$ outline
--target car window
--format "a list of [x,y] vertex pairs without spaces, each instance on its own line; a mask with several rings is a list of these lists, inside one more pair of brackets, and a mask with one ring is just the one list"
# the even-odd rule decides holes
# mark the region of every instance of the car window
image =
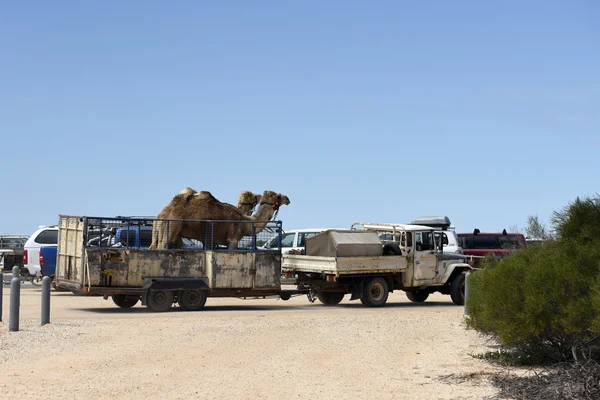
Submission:
[[282,238],[282,248],[291,247],[293,247],[294,237],[295,237],[295,233],[287,233],[289,234],[285,234]]
[[416,243],[421,245],[421,249],[424,250],[433,250],[434,248],[434,239],[433,232],[419,232],[415,233]]
[[303,233],[299,233],[298,242],[297,246],[300,247],[305,247],[305,243],[306,239],[310,238],[310,237],[314,236],[320,232],[301,232]]
[[135,230],[130,230],[124,229],[120,231],[118,239],[123,245],[133,247],[131,246],[135,246],[136,232]]
[[436,233],[435,235],[436,243],[438,243],[438,245],[441,243],[445,246],[449,244],[448,236],[444,233],[443,232],[441,233]]
[[44,230],[38,234],[34,241],[39,244],[51,244],[56,245],[58,241],[57,239],[58,237],[58,231],[56,230]]
[[139,243],[140,247],[148,247],[151,245],[152,241],[152,230],[141,230],[140,233]]
[[517,249],[521,247],[521,244],[518,236],[499,236],[498,238],[499,244],[499,248],[504,249]]
[[472,237],[472,249],[499,249],[498,242],[498,236],[483,236],[477,235]]

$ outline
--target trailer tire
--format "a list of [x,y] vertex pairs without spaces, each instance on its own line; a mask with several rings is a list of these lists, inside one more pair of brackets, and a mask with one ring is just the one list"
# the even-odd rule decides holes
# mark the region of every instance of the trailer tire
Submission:
[[362,304],[369,307],[379,307],[384,306],[387,301],[389,293],[388,285],[385,279],[381,277],[375,277],[365,281],[364,286],[364,290],[361,299]]
[[453,278],[451,282],[450,293],[451,298],[453,302],[457,305],[464,305],[465,299],[465,274],[461,272]]
[[393,243],[389,243],[385,245],[384,245],[382,253],[383,256],[389,256],[402,255],[400,247],[397,244]]
[[321,292],[317,294],[317,297],[321,303],[327,306],[331,306],[339,304],[343,299],[345,294],[346,293],[340,292]]
[[151,290],[148,292],[146,304],[148,308],[152,311],[157,312],[163,312],[169,310],[173,303],[174,296],[172,291],[155,290]]
[[139,296],[132,296],[120,294],[116,294],[118,295],[113,295],[111,296],[113,301],[118,307],[126,309],[131,308],[137,304],[139,300]]
[[206,302],[206,293],[201,290],[184,290],[178,293],[178,301],[180,308],[186,311],[198,311],[203,308]]
[[406,292],[406,295],[408,299],[412,302],[419,302],[417,303],[423,302],[428,298],[429,294],[429,292],[421,291],[414,291],[410,292]]

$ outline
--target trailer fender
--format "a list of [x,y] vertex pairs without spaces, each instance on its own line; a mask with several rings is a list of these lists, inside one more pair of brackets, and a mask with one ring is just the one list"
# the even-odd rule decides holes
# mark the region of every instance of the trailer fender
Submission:
[[173,291],[190,290],[209,290],[209,287],[207,283],[208,279],[207,277],[145,277],[145,287],[148,291],[155,290]]

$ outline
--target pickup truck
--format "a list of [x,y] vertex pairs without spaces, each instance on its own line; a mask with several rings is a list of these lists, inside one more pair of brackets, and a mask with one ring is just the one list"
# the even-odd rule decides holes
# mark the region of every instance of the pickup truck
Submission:
[[41,268],[41,276],[49,276],[53,279],[55,275],[57,252],[57,246],[44,246],[40,248],[39,259],[39,264]]
[[[202,246],[178,249],[153,249],[124,245],[118,247],[88,244],[90,229],[106,229],[111,225],[120,226],[137,222],[102,218],[60,215],[59,220],[59,239],[56,273],[56,288],[70,290],[86,295],[102,295],[122,308],[131,308],[140,301],[154,312],[168,311],[175,302],[185,311],[196,311],[202,309],[208,297],[266,298],[277,297],[287,301],[292,295],[306,294],[312,302],[317,299],[327,305],[338,304],[347,292],[352,294],[351,300],[360,299],[365,306],[384,306],[391,290],[404,290],[412,301],[423,302],[433,291],[450,294],[455,304],[464,304],[464,275],[472,267],[444,254],[435,246],[434,228],[421,226],[404,226],[404,240],[387,246],[396,246],[399,250],[393,255],[383,255],[382,243],[375,232],[329,230],[306,240],[307,255],[281,255],[281,244],[272,249],[256,247],[265,237],[259,237],[259,226],[264,226],[267,221],[206,221],[160,220],[162,224],[205,224],[206,239]],[[211,234],[217,230],[218,224],[230,224],[233,229],[243,229],[250,233],[250,247],[233,249],[219,247]],[[276,235],[281,243],[282,221],[271,221],[269,236]],[[282,273],[289,278],[294,278],[297,289],[283,290],[281,284]],[[429,244],[411,240],[417,234],[430,238]]]
[[29,236],[21,235],[0,235],[0,269],[6,272],[10,272],[14,266],[23,267],[23,260],[24,246]]

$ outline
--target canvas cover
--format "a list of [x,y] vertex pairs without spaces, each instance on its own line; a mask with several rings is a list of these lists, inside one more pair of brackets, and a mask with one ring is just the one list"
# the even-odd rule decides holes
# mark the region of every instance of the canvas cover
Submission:
[[306,255],[315,256],[338,257],[367,256],[382,256],[382,244],[376,232],[370,231],[346,230],[327,230],[306,240],[305,249]]

